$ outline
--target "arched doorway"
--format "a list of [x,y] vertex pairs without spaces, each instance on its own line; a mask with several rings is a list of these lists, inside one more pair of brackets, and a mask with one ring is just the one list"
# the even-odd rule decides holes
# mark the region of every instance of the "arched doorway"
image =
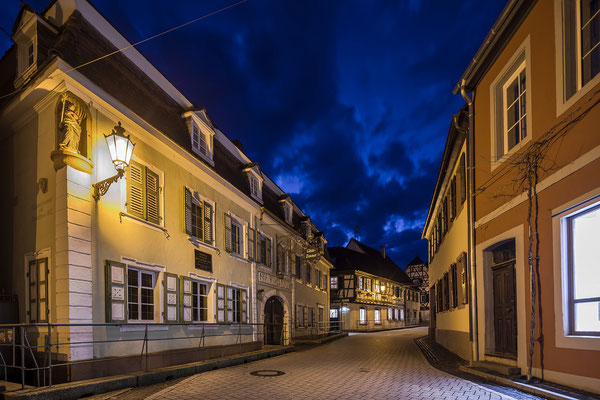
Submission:
[[282,345],[282,337],[284,310],[282,302],[275,296],[271,296],[266,302],[264,312],[265,333],[264,342],[268,345]]

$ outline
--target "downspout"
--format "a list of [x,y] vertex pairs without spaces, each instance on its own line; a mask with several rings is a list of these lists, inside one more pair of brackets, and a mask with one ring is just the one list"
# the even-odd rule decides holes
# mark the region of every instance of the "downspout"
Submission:
[[460,93],[462,97],[468,105],[468,124],[467,147],[467,175],[468,187],[467,198],[468,220],[468,239],[467,258],[469,265],[469,282],[471,282],[471,295],[469,301],[469,317],[471,348],[471,362],[479,360],[478,321],[477,286],[477,277],[475,253],[475,230],[474,225],[475,215],[474,192],[474,126],[473,122],[474,114],[474,108],[473,101],[466,91],[466,81],[463,79],[460,84]]

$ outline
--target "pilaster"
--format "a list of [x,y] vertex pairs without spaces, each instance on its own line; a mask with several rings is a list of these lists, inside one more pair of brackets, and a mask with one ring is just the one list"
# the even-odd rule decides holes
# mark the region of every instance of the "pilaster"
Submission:
[[[56,271],[55,275],[56,283],[56,322],[60,324],[92,323],[92,268],[91,245],[91,176],[87,173],[76,170],[69,165],[56,171]],[[90,359],[93,355],[93,346],[89,344],[76,344],[93,341],[93,331],[91,326],[58,328],[59,341],[72,343],[66,350],[67,356],[70,360]]]

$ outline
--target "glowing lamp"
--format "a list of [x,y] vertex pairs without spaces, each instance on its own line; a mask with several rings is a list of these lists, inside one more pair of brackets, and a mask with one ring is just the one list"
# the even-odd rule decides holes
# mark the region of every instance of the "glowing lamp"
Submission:
[[105,139],[110,153],[111,159],[117,171],[117,174],[93,185],[94,189],[93,197],[97,200],[108,191],[111,184],[118,181],[124,174],[124,170],[130,163],[135,145],[130,139],[130,137],[125,135],[125,130],[121,125],[120,120],[109,135],[105,135]]

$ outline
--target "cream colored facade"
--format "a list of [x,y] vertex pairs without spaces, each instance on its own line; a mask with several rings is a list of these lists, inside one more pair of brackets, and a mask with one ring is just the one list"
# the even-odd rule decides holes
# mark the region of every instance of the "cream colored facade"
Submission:
[[[324,249],[325,240],[291,199],[212,123],[204,110],[183,112],[176,116],[197,127],[206,142],[208,155],[196,154],[137,114],[126,104],[55,54],[31,73],[31,81],[19,82],[22,91],[3,105],[0,114],[3,144],[12,156],[7,163],[10,171],[9,190],[16,201],[11,211],[13,238],[7,249],[12,255],[12,265],[2,272],[4,287],[19,296],[19,320],[13,323],[122,323],[128,325],[67,327],[53,328],[53,339],[72,343],[59,351],[68,359],[74,360],[140,353],[127,342],[96,345],[76,343],[142,337],[147,326],[153,338],[187,338],[206,333],[205,346],[263,341],[265,317],[266,301],[273,298],[282,305],[283,343],[292,342],[295,303],[324,309],[322,323],[328,323],[329,296],[328,286],[316,282],[302,283],[295,280],[294,259],[302,259],[302,267],[310,266],[327,284],[331,264],[319,254],[305,260],[306,251],[319,242]],[[132,160],[146,175],[145,195],[149,196],[150,178],[158,180],[153,204],[146,198],[144,213],[157,217],[156,221],[132,213],[134,172],[130,168],[100,199],[93,199],[94,184],[116,174],[104,137],[120,123],[135,145]],[[128,43],[86,0],[58,1],[42,15],[23,11],[20,26],[29,37],[41,34],[39,26],[64,26],[75,10],[107,40],[119,48]],[[82,133],[87,149],[63,166],[50,159],[57,150],[63,92],[80,100],[87,110],[87,124]],[[193,105],[154,68],[134,47],[122,53],[125,61],[132,64],[181,110],[191,110]],[[219,172],[219,152],[228,154],[235,164],[249,166],[238,171],[242,180],[257,178],[258,194],[229,181]],[[203,236],[189,233],[187,193],[204,208],[200,218]],[[198,339],[152,342],[150,352],[198,346]],[[259,236],[270,242],[270,251],[259,260]],[[134,303],[130,295],[136,291],[141,294]],[[40,333],[38,340],[43,343],[46,334]],[[37,273],[28,276],[33,264]],[[200,255],[206,264],[197,264]],[[159,323],[179,323],[170,327]],[[38,32],[28,27],[38,25]]]
[[467,188],[465,164],[466,154],[466,140],[464,126],[457,125],[461,120],[464,124],[464,113],[459,113],[453,117],[440,171],[436,185],[435,196],[432,200],[426,224],[423,231],[423,237],[428,239],[429,247],[429,273],[430,295],[430,333],[436,341],[466,360],[471,360],[469,311],[468,298],[468,274],[466,260],[468,249],[468,215],[466,193]]

